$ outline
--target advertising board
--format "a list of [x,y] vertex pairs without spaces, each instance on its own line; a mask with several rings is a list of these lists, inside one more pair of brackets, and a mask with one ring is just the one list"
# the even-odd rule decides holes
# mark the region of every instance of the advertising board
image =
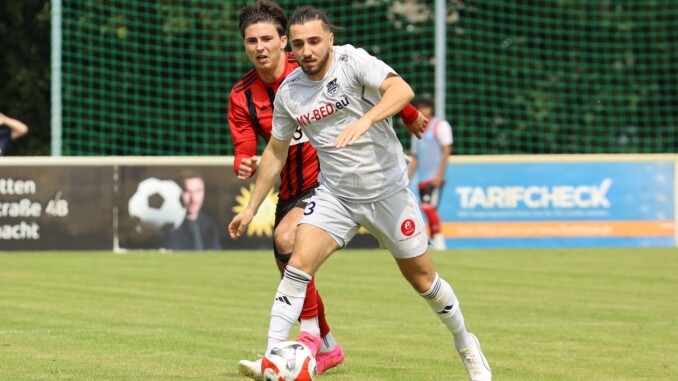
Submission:
[[519,163],[452,163],[448,165],[440,212],[443,232],[447,239],[448,248],[513,247],[588,247],[595,246],[620,247],[629,246],[640,247],[675,246],[674,161],[641,162],[619,161],[615,162]]
[[113,250],[113,228],[114,210],[113,205],[113,168],[93,166],[81,167],[59,166],[14,166],[0,168],[0,250]]

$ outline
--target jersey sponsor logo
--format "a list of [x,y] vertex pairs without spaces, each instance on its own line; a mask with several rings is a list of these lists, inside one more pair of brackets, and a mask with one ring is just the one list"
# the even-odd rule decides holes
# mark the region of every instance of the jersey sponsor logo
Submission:
[[285,79],[281,84],[279,87],[279,90],[283,88],[283,87],[295,82],[301,79],[301,75],[299,74],[298,74],[294,76],[295,77],[290,76],[286,78]]
[[339,88],[338,87],[338,82],[337,84],[338,79],[336,78],[333,79],[327,83],[326,88],[327,86],[327,92],[329,96],[335,96],[338,92]]
[[412,234],[414,234],[416,226],[414,221],[411,219],[407,219],[401,223],[401,232],[406,236],[412,236]]
[[323,119],[331,115],[336,111],[340,111],[346,107],[350,104],[350,100],[346,97],[334,103],[328,103],[317,108],[306,114],[297,116],[296,118],[297,122],[300,126],[305,126],[312,123]]

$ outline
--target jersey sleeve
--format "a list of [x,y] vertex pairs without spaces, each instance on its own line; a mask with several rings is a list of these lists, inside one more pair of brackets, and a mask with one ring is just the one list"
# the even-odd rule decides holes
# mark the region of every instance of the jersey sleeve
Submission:
[[228,109],[228,118],[232,142],[234,146],[234,173],[238,173],[240,164],[242,159],[251,157],[256,155],[257,137],[256,131],[250,117],[243,104],[244,100],[232,91],[229,98]]
[[274,104],[274,111],[272,125],[271,136],[279,140],[288,140],[292,138],[294,133],[297,129],[298,123],[290,113],[287,108],[284,99],[286,98],[285,93],[285,89],[282,84],[278,91],[278,94],[275,99]]
[[349,56],[348,63],[349,72],[361,83],[366,86],[370,87],[377,90],[390,73],[398,75],[396,71],[384,62],[373,56],[363,49],[354,47],[350,45],[345,45],[346,51]]
[[439,141],[442,146],[449,145],[453,145],[453,135],[451,125],[446,120],[442,120],[437,124],[435,134],[436,137]]
[[[379,89],[383,81],[387,78],[388,74],[392,74],[399,75],[396,71],[384,62],[371,55],[362,48],[356,48],[351,45],[346,45],[347,49],[354,52],[358,66],[352,66],[360,82],[373,88]],[[418,110],[412,104],[408,104],[403,111],[408,110],[407,114],[413,113],[409,118],[414,122],[418,116]],[[407,116],[401,112],[398,114],[404,124],[407,124]],[[381,70],[373,70],[373,68],[378,68]]]

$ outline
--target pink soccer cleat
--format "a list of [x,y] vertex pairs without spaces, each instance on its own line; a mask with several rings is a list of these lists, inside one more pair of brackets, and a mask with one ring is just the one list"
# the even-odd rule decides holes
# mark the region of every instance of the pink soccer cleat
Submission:
[[314,356],[316,356],[321,346],[321,338],[304,331],[302,331],[299,336],[298,341],[306,345],[310,349]]
[[322,353],[320,352],[316,354],[316,368],[317,374],[322,374],[327,370],[342,364],[344,363],[345,357],[343,351],[339,345],[335,343],[335,348],[331,351]]

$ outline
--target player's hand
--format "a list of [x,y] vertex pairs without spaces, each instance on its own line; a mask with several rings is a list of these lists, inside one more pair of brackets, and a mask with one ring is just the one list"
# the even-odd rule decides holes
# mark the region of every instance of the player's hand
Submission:
[[235,216],[228,226],[229,236],[234,240],[238,239],[244,232],[247,227],[253,219],[254,215],[249,209],[245,208],[242,212]]
[[238,172],[237,178],[240,180],[244,180],[250,178],[254,173],[256,171],[258,158],[255,155],[249,158],[245,158],[241,160]]
[[356,121],[345,128],[339,135],[336,139],[334,143],[336,148],[342,148],[348,145],[351,145],[370,128],[371,124],[370,122],[362,118],[361,118]]
[[405,124],[406,129],[411,133],[415,135],[419,139],[421,139],[423,133],[425,132],[429,122],[429,120],[419,111],[417,119],[413,122],[409,124]]

